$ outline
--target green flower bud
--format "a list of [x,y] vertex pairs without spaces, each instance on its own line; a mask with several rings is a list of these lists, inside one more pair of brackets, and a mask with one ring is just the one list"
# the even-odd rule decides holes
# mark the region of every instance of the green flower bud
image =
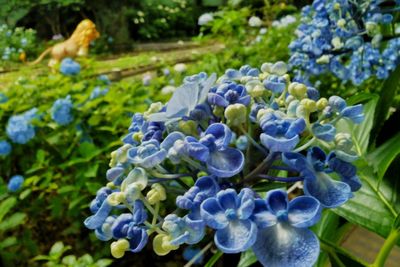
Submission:
[[340,10],[341,6],[339,3],[335,3],[334,6],[335,11],[336,10]]
[[164,188],[161,184],[156,183],[154,184],[153,184],[151,188],[152,188],[147,194],[147,199],[150,204],[153,205],[161,201],[167,200],[166,199],[166,192]]
[[322,98],[318,100],[316,104],[317,105],[317,109],[321,111],[325,109],[325,108],[328,104],[328,100],[326,98]]
[[127,159],[127,152],[132,146],[129,144],[125,144],[125,145],[118,149],[112,152],[111,153],[111,159],[109,165],[110,167],[114,167],[119,163],[125,163]]
[[246,107],[242,104],[236,103],[238,104],[233,104],[228,106],[225,110],[225,112],[224,114],[228,124],[232,125],[237,126],[246,122],[247,116],[247,111]]
[[141,132],[137,132],[133,134],[132,137],[133,140],[140,143],[143,137],[143,133]]
[[118,258],[122,258],[127,250],[129,249],[129,241],[125,239],[118,239],[120,240],[111,243],[111,253],[113,257]]
[[108,194],[107,200],[108,204],[112,206],[116,206],[124,202],[125,200],[125,194],[122,192],[114,192],[109,195]]
[[378,33],[379,33],[379,28],[377,23],[370,21],[366,23],[366,30],[368,35],[374,35]]
[[178,125],[180,129],[185,135],[196,136],[198,135],[197,127],[197,123],[195,121],[191,120],[186,121],[180,120],[182,121],[179,121]]
[[321,64],[328,64],[330,60],[330,57],[328,55],[324,55],[320,57],[316,60],[316,63]]
[[162,109],[163,105],[161,102],[155,102],[157,103],[152,103],[147,111],[143,113],[143,117],[146,119],[148,119],[148,116],[154,113],[160,112],[159,111]]
[[305,109],[309,112],[313,112],[317,110],[317,106],[315,101],[307,98],[300,100],[300,105],[303,105]]
[[308,113],[307,110],[304,105],[300,104],[299,104],[296,109],[296,116],[299,117],[303,117],[307,116]]
[[224,108],[219,106],[216,106],[213,110],[214,115],[218,117],[222,117],[224,113]]
[[172,237],[166,234],[158,234],[153,240],[153,249],[156,254],[160,256],[162,256],[167,255],[170,251],[175,250],[179,248],[179,246],[175,246],[170,244],[170,242],[172,239]]
[[346,23],[345,19],[342,18],[337,21],[337,26],[341,28],[345,28],[343,27],[347,24]]
[[266,90],[262,83],[258,80],[254,80],[249,82],[245,85],[246,90],[250,96],[251,95],[253,97],[261,97],[266,91]]
[[289,94],[290,94],[297,98],[301,98],[299,99],[306,97],[307,91],[307,86],[303,84],[295,82],[293,83],[291,83],[288,88]]
[[334,48],[334,49],[338,50],[336,49],[341,49],[344,45],[339,37],[334,37],[336,38],[333,38],[331,42]]

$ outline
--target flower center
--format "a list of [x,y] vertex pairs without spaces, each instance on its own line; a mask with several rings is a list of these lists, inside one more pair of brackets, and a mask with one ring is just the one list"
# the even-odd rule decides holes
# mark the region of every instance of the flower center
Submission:
[[287,221],[288,219],[288,214],[287,210],[279,210],[276,214],[276,215],[278,219],[278,221]]
[[230,220],[232,220],[237,219],[237,215],[235,210],[233,209],[227,209],[225,212],[226,217]]

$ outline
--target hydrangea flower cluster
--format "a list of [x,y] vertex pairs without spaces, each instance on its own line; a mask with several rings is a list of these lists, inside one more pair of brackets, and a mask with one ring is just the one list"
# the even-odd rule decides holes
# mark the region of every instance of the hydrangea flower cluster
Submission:
[[[360,123],[363,119],[362,105],[350,106],[340,97],[321,98],[315,88],[296,82],[291,82],[285,62],[263,63],[260,69],[244,66],[238,70],[228,69],[218,80],[215,74],[209,75],[203,72],[185,78],[182,85],[175,90],[168,103],[153,103],[146,112],[135,114],[121,147],[111,153],[110,169],[106,173],[107,185],[100,188],[90,206],[92,215],[83,222],[102,241],[111,241],[111,254],[120,259],[127,251],[138,252],[151,240],[156,254],[165,255],[183,245],[191,245],[213,241],[216,247],[224,253],[238,253],[252,249],[260,262],[265,266],[310,266],[317,260],[319,253],[319,242],[317,236],[308,228],[318,222],[322,209],[339,207],[348,201],[361,186],[353,161],[357,159],[350,135],[339,131],[335,126],[339,120],[347,120],[351,123]],[[267,191],[257,188],[260,183],[277,183],[280,188]]]
[[263,23],[261,19],[257,16],[253,16],[249,18],[248,23],[250,27],[261,27]]
[[201,15],[198,19],[198,25],[201,26],[205,25],[209,23],[214,20],[213,14],[211,13],[205,13]]
[[22,186],[24,181],[24,177],[20,175],[15,175],[11,177],[7,186],[8,190],[11,192],[15,192],[19,190]]
[[72,59],[70,58],[66,58],[61,61],[60,70],[60,72],[65,75],[72,76],[76,75],[80,72],[81,68],[80,64]]
[[301,22],[296,32],[298,38],[290,44],[291,55],[290,65],[300,71],[297,81],[307,80],[310,76],[328,72],[332,72],[342,80],[350,80],[357,86],[370,77],[375,76],[379,79],[386,79],[399,63],[400,53],[400,39],[393,33],[388,33],[383,30],[384,27],[388,28],[393,21],[393,13],[398,11],[400,1],[395,1],[394,7],[381,7],[383,1],[374,0],[361,2],[346,0],[314,0],[312,5],[303,8]]
[[6,156],[11,152],[12,148],[10,143],[4,140],[0,140],[0,156]]
[[8,137],[15,143],[21,144],[25,144],[35,136],[35,128],[31,123],[34,118],[37,118],[37,108],[33,108],[19,115],[15,115],[10,117],[6,127],[6,132]]
[[54,121],[60,125],[66,125],[70,123],[73,119],[73,115],[71,114],[73,106],[71,99],[71,98],[68,94],[68,96],[62,99],[59,99],[55,101],[51,109],[51,117]]
[[272,23],[272,27],[280,28],[284,28],[291,24],[295,23],[298,20],[292,15],[288,15],[276,20],[275,19]]

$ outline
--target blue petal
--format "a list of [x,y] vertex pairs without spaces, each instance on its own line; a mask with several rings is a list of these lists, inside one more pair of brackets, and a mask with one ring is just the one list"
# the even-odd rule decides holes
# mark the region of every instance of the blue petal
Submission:
[[209,93],[208,96],[208,100],[209,104],[218,106],[223,107],[227,107],[229,104],[229,102],[223,97],[215,93]]
[[313,197],[307,196],[299,196],[290,201],[289,205],[288,214],[289,223],[293,226],[298,228],[302,228],[309,227],[313,225],[319,221],[321,213],[321,206],[318,200]]
[[308,229],[298,228],[294,228],[287,224],[279,224],[259,231],[257,240],[253,247],[253,250],[258,260],[263,266],[274,267],[287,267],[291,266],[300,267],[312,267],[318,258],[320,249],[319,248],[319,243],[318,239],[314,233]]
[[107,180],[112,181],[113,181],[121,176],[124,172],[124,168],[118,166],[107,170],[106,174]]
[[288,197],[286,192],[282,190],[278,189],[268,191],[266,198],[266,203],[268,208],[273,214],[277,214],[282,211],[286,211],[288,208]]
[[[184,148],[185,146],[185,151],[189,156],[194,158],[200,161],[205,162],[206,162],[209,157],[210,154],[209,149],[208,147],[200,143],[197,140],[193,142],[186,142]],[[185,140],[189,140],[188,138]]]
[[243,153],[239,150],[231,148],[227,148],[223,150],[215,151],[211,154],[207,161],[207,167],[210,173],[215,175],[215,176],[223,178],[227,177],[231,177],[235,175],[240,172],[243,168],[244,164],[244,157]]
[[276,224],[277,222],[277,217],[269,211],[265,200],[261,199],[256,199],[255,202],[255,206],[252,217],[251,219],[256,223],[259,228],[264,228],[272,226]]
[[298,171],[300,171],[306,169],[308,164],[306,159],[302,154],[298,153],[290,152],[285,152],[287,153],[282,153],[282,160],[285,164],[294,169]]
[[277,82],[266,80],[264,82],[264,87],[269,90],[273,92],[274,93],[278,94],[282,93],[286,86],[286,84],[285,83]]
[[314,197],[319,200],[322,206],[329,208],[334,208],[340,206],[345,203],[348,199],[352,197],[351,189],[349,185],[343,182],[333,180],[329,175],[323,172],[318,172],[320,173],[316,173],[316,179],[305,179],[304,184],[304,191],[305,193]]
[[167,151],[174,146],[174,143],[178,140],[183,140],[185,137],[185,135],[180,132],[175,131],[175,132],[170,133],[164,140],[160,145],[161,150],[162,149],[164,149]]
[[330,124],[326,124],[322,125],[318,123],[315,123],[312,127],[312,131],[316,138],[329,142],[334,140],[336,132],[336,128],[332,125]]
[[114,222],[111,229],[114,238],[117,239],[127,237],[128,232],[130,223],[133,222],[133,218],[132,214],[128,213],[123,213],[118,216]]
[[214,123],[209,126],[206,130],[204,134],[205,135],[210,134],[214,136],[216,140],[215,141],[215,145],[219,148],[224,148],[228,146],[232,138],[232,132],[227,125],[226,125],[222,123]]
[[230,222],[228,226],[223,229],[217,230],[217,231],[214,237],[214,241],[216,245],[222,252],[227,253],[237,253],[242,252],[246,250],[252,246],[255,242],[257,238],[257,227],[255,223],[249,220],[236,220]]
[[295,148],[299,141],[299,136],[297,135],[291,138],[279,137],[275,137],[262,133],[260,136],[261,143],[267,148],[271,151],[276,152],[289,152],[293,150]]
[[203,238],[205,234],[205,225],[203,221],[197,220],[192,220],[187,216],[185,216],[184,219],[185,222],[187,227],[187,231],[189,234],[187,240],[184,242],[187,244],[196,244],[203,239]]
[[84,224],[88,229],[95,229],[101,227],[105,221],[112,209],[113,208],[109,205],[107,200],[105,200],[95,214],[85,219]]
[[341,114],[342,116],[350,119],[355,123],[357,124],[362,122],[364,120],[363,107],[361,104],[358,104],[358,105],[347,107],[342,110]]
[[223,210],[231,209],[236,210],[239,206],[238,200],[238,196],[235,190],[230,188],[219,192],[218,191],[217,198],[217,199],[220,205]]
[[208,226],[214,229],[221,229],[225,228],[228,224],[229,223],[227,217],[225,216],[225,212],[216,198],[208,198],[208,199],[204,201],[201,205],[200,210],[202,219],[203,219]]
[[130,239],[129,238],[129,243],[130,245],[129,250],[134,253],[141,251],[147,243],[148,239],[148,235],[145,229],[136,226],[129,229],[128,235]]
[[248,219],[252,214],[255,206],[254,199],[254,193],[251,189],[247,188],[243,188],[239,194],[238,196],[239,200],[239,207],[237,212],[238,214],[238,218],[242,220],[244,219]]
[[336,111],[340,112],[346,107],[346,103],[345,100],[340,97],[336,96],[331,96],[329,99],[329,105]]

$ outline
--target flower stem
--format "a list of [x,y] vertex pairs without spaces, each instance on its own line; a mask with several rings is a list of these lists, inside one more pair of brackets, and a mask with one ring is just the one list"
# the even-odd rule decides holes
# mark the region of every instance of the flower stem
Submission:
[[311,138],[308,142],[303,145],[299,147],[292,151],[295,152],[299,152],[304,150],[310,146],[316,141],[316,137],[312,137],[314,138]]
[[369,266],[374,267],[383,267],[392,249],[397,243],[397,242],[400,238],[400,229],[393,229],[385,241],[378,254],[374,262]]
[[206,246],[191,259],[188,263],[184,265],[184,267],[188,267],[192,266],[195,261],[200,257],[209,249],[210,249],[213,243],[214,242],[209,242]]
[[263,175],[261,174],[257,176],[264,179],[272,180],[270,181],[286,182],[290,183],[292,182],[296,182],[304,180],[304,177],[278,177],[266,175]]
[[160,202],[157,202],[155,206],[155,213],[153,215],[152,223],[150,223],[154,226],[156,225],[157,221],[157,217],[159,213],[160,207]]
[[242,183],[248,182],[254,179],[257,175],[261,173],[270,167],[274,161],[275,157],[275,153],[271,152],[270,152],[266,158],[262,161],[260,165],[248,174],[245,177],[242,181]]
[[254,146],[266,155],[268,154],[268,152],[254,140],[248,132],[241,126],[239,127],[241,131],[249,140],[253,145]]

